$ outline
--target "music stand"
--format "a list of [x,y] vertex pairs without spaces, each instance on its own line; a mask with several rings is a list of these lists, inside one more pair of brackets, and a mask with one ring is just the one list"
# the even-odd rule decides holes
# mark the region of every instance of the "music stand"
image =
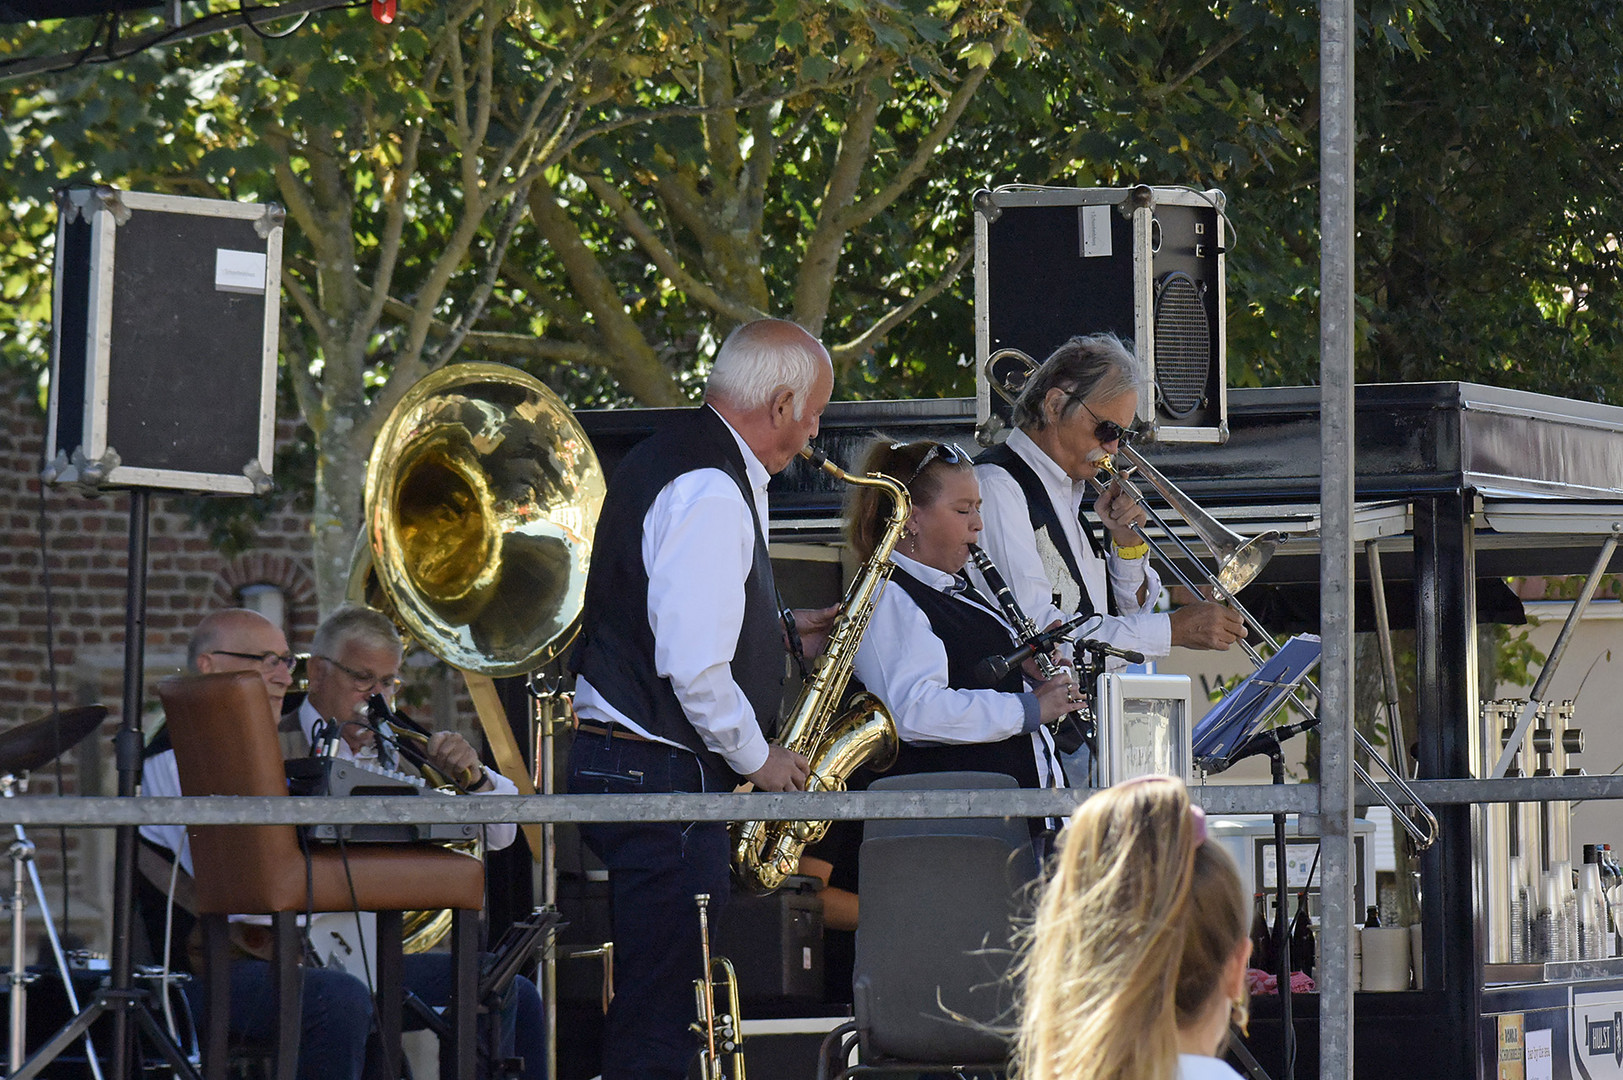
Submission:
[[[1317,725],[1316,715],[1300,724],[1261,730],[1321,659],[1321,642],[1317,635],[1301,634],[1291,639],[1219,702],[1194,728],[1192,754],[1198,766],[1208,773],[1218,773],[1251,756],[1266,753],[1270,759],[1272,784],[1281,785],[1285,783],[1283,742]],[[1276,973],[1281,1009],[1284,1079],[1292,1080],[1294,1070],[1295,1038],[1292,1004],[1288,890],[1286,879],[1286,813],[1272,814],[1277,867],[1275,889],[1278,912],[1275,933]]]

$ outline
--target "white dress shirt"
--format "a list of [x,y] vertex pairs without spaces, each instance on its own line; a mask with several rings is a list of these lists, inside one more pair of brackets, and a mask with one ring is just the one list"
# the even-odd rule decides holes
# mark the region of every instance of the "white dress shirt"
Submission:
[[[756,529],[747,503],[733,478],[720,469],[702,468],[677,476],[660,491],[644,517],[641,554],[649,578],[647,616],[653,633],[656,674],[669,680],[683,711],[707,748],[718,754],[741,776],[756,772],[766,763],[769,746],[749,702],[730,670],[745,615],[745,583],[753,564]],[[577,678],[574,706],[579,719],[593,724],[615,723],[645,737],[674,746],[680,744],[657,737],[615,707],[584,678]],[[763,539],[768,526],[767,488],[771,475],[731,424],[727,426],[741,451]]]
[[[356,753],[344,739],[340,738],[336,740],[336,758],[376,768],[380,764],[376,743],[365,745]],[[514,823],[484,824],[484,840],[487,850],[500,850],[510,845],[516,837],[517,827]],[[314,726],[324,720],[306,697],[298,712],[298,721],[307,745],[313,745]],[[506,777],[481,765],[484,774],[493,784],[492,790],[481,794],[517,794],[517,786]]]
[[[945,645],[936,635],[927,616],[904,589],[888,582],[877,602],[855,657],[854,674],[889,710],[901,740],[917,744],[979,744],[999,742],[1028,731],[1042,787],[1067,787],[1048,728],[1039,725],[1029,727],[1027,699],[1035,703],[1032,695],[1007,693],[989,689],[958,689],[948,686],[948,659]],[[895,573],[906,573],[943,593],[956,583],[953,576],[894,552]],[[965,595],[959,599],[983,609],[1003,623],[1001,613]]]
[[[1170,650],[1170,618],[1150,610],[1161,589],[1161,581],[1147,558],[1121,559],[1112,549],[1106,561],[1099,559],[1086,539],[1077,516],[1090,492],[1087,483],[1075,481],[1021,430],[1010,433],[1006,444],[1035,471],[1049,497],[1099,618],[1082,625],[1076,638],[1095,638],[1113,646],[1142,652],[1149,657],[1166,656]],[[1045,533],[1034,534],[1024,491],[1007,470],[995,465],[978,465],[974,468],[980,487],[985,528],[979,543],[1002,573],[1021,608],[1039,629],[1076,614],[1080,599],[1070,587],[1068,569]],[[1107,615],[1107,578],[1121,616]],[[971,569],[977,589],[985,582]],[[1145,589],[1146,603],[1139,603],[1140,587]],[[1061,593],[1061,603],[1054,604],[1055,592]]]
[[1242,1080],[1242,1076],[1224,1061],[1218,1058],[1203,1055],[1179,1054],[1178,1080]]
[[[142,768],[141,794],[147,796],[178,797],[183,795],[178,775],[178,767],[174,750],[167,750],[144,760]],[[191,855],[186,827],[182,825],[143,825],[138,829],[141,836],[176,853],[182,869],[189,875],[193,874]]]

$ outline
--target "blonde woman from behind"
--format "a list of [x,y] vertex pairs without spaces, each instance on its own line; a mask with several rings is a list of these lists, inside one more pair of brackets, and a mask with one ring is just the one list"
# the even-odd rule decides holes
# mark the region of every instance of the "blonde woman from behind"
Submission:
[[1183,782],[1169,777],[1147,777],[1104,790],[1088,799],[1064,828],[1019,962],[1020,1023],[1011,1075],[1021,1080],[1231,1080],[1239,1075],[1220,1059],[1231,1021],[1245,1024],[1245,976],[1249,953],[1247,897],[1231,857],[1206,836],[1204,813],[1191,803]]

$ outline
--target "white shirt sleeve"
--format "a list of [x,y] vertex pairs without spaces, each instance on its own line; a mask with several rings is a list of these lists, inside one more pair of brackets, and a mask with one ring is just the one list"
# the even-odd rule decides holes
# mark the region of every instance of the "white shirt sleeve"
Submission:
[[1002,573],[1021,610],[1040,630],[1071,615],[1053,604],[1054,590],[1037,548],[1024,493],[1017,481],[1003,467],[979,464],[974,471],[980,486],[984,527],[979,543]]
[[644,518],[642,554],[649,578],[648,619],[653,634],[656,673],[669,679],[679,703],[706,747],[722,756],[736,772],[745,776],[764,766],[769,749],[748,699],[733,677],[731,667],[744,618],[745,582],[752,565],[756,532],[750,509],[736,483],[719,469],[699,469],[678,476],[660,492]]
[[1021,695],[989,690],[949,689],[947,652],[925,615],[903,589],[888,582],[876,605],[855,657],[854,671],[865,687],[887,705],[901,740],[915,743],[972,744],[996,742],[1022,733],[1027,714]]
[[[518,826],[513,823],[497,823],[483,825],[485,845],[488,850],[502,850],[512,844],[518,832]],[[482,766],[484,773],[492,780],[493,787],[491,791],[476,794],[490,794],[513,795],[519,793],[516,784],[496,770]]]
[[[178,797],[183,794],[178,776],[178,767],[174,751],[170,750],[154,755],[143,762],[141,792],[142,796]],[[176,853],[183,872],[192,875],[192,861],[186,829],[184,825],[144,825],[139,828],[140,835]]]

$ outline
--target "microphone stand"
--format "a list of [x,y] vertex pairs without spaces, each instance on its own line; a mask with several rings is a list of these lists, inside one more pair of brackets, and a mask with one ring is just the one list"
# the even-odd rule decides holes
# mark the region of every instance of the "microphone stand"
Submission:
[[[1280,1001],[1282,1029],[1283,1080],[1294,1080],[1296,1049],[1291,981],[1290,931],[1288,905],[1286,814],[1281,810],[1272,814],[1276,867],[1275,895],[1279,913],[1273,927],[1276,962],[1277,991]],[[1238,749],[1224,764],[1226,768],[1250,756],[1265,754],[1270,758],[1271,783],[1277,786],[1285,783],[1283,744],[1288,738],[1317,726],[1316,715],[1299,724],[1273,728],[1255,735]]]

